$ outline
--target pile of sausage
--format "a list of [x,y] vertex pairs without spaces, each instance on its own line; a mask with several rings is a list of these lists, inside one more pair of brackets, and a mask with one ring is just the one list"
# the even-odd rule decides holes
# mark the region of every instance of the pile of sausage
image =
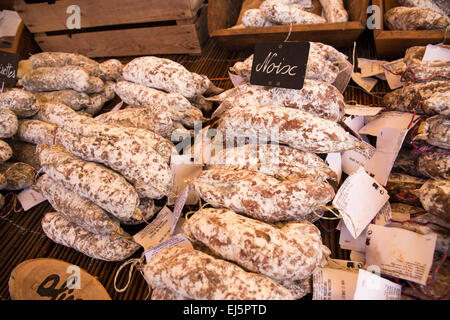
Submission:
[[[393,223],[393,225],[411,230],[422,234],[437,233],[436,253],[437,261],[442,254],[447,254],[450,243],[450,118],[450,62],[438,61],[422,61],[426,47],[412,47],[407,50],[403,59],[406,83],[403,87],[385,95],[383,103],[389,110],[413,113],[420,119],[407,136],[396,160],[386,188],[390,193],[392,205],[392,210],[411,214],[412,223]],[[442,290],[434,290],[440,285],[438,281],[429,286],[420,286],[424,291],[435,297],[443,296]],[[440,45],[446,49],[450,46]]]
[[324,13],[323,16],[310,12],[314,7],[310,4],[306,4],[299,0],[265,0],[256,8],[249,9],[243,12],[242,19],[242,26],[247,28],[256,27],[261,27],[279,25],[314,24],[323,23],[348,22],[348,14],[345,8],[342,0],[319,0]]
[[390,30],[444,30],[448,24],[448,18],[450,13],[448,9],[449,7],[443,3],[431,0],[399,0],[398,2],[400,6],[394,7],[387,11],[384,16],[385,23]]

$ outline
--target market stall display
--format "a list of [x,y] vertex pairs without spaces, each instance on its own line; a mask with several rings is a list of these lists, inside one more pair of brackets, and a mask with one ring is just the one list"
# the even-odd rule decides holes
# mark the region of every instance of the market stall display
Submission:
[[[398,86],[390,90],[382,83],[383,95],[349,86],[337,78],[347,73],[360,86],[355,74],[367,72],[360,60],[356,61],[349,50],[340,50],[320,42],[311,42],[303,87],[296,89],[261,86],[251,82],[252,65],[257,56],[246,52],[235,53],[232,59],[212,43],[216,57],[131,57],[125,60],[109,59],[100,63],[79,53],[44,52],[30,56],[17,87],[0,93],[1,126],[2,132],[0,189],[5,204],[0,223],[3,232],[0,246],[7,253],[0,266],[5,269],[39,256],[58,257],[87,269],[85,263],[96,268],[86,270],[98,276],[114,299],[246,299],[277,300],[309,299],[448,299],[446,261],[449,245],[449,129],[447,60],[429,56],[429,47],[409,47],[395,70],[387,67],[392,62],[372,60],[372,76],[395,77]],[[264,12],[264,26],[288,18],[296,10],[304,12],[304,2],[268,0],[257,9]],[[316,15],[330,24],[346,22],[353,15],[347,1],[320,1],[324,16]],[[10,232],[19,225],[10,218],[24,213],[17,208],[20,205],[29,213],[21,230],[30,234],[28,241]],[[368,292],[365,286],[373,277],[383,285],[377,290]],[[346,293],[328,291],[327,283],[339,283]],[[258,18],[255,8],[243,13],[244,21]],[[193,67],[199,58],[207,62],[208,68]],[[26,243],[15,258],[11,253],[19,243]],[[120,272],[127,265],[133,265],[128,275]],[[219,77],[228,74],[235,86]],[[370,273],[373,266],[379,267],[378,275]],[[129,283],[121,290],[116,283]],[[31,210],[22,201],[27,196]],[[359,45],[353,56],[362,54]]]

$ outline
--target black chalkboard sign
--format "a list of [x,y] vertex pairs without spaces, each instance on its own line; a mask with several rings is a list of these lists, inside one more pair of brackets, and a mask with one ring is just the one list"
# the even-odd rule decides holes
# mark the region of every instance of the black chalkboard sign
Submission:
[[11,53],[3,52],[0,51],[0,83],[4,82],[15,85],[17,81],[17,72],[18,68],[19,56],[16,54]]
[[259,43],[255,45],[254,55],[252,67],[250,83],[256,85],[269,86],[293,89],[302,89],[304,82],[310,47],[310,42],[267,42],[265,43]]

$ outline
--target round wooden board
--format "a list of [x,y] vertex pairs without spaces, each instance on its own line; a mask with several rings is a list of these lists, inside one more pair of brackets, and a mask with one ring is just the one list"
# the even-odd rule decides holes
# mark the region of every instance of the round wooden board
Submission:
[[12,272],[9,279],[9,291],[12,300],[107,300],[111,300],[109,294],[99,281],[84,270],[75,265],[56,259],[43,258],[27,260],[16,266]]

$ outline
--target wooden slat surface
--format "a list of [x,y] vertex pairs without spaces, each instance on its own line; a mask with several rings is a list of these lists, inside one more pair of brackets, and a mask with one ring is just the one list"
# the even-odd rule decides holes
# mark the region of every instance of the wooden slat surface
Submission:
[[185,19],[191,18],[193,14],[190,7],[190,0],[123,0],[64,0],[57,1],[53,4],[43,3],[15,5],[15,10],[18,11],[25,24],[32,33],[66,30],[66,21],[70,14],[66,13],[67,7],[71,5],[78,5],[81,10],[81,28],[126,24],[150,22]]
[[[15,266],[28,259],[46,257],[60,259],[77,265],[99,279],[114,300],[144,300],[148,292],[147,285],[145,281],[138,272],[134,272],[128,289],[122,293],[115,292],[113,285],[114,276],[122,262],[113,263],[92,259],[72,249],[54,243],[43,234],[40,223],[43,214],[53,210],[47,201],[25,212],[21,211],[12,213],[6,217],[0,217],[0,299],[9,299],[8,284],[9,275]],[[202,74],[206,74],[216,85],[225,89],[233,88],[228,78],[227,70],[236,62],[244,59],[252,52],[248,51],[229,51],[221,48],[213,40],[209,40],[202,56],[198,57],[183,55],[167,55],[161,56],[181,63],[190,70]],[[332,257],[343,259],[349,259],[349,252],[339,248],[339,232],[333,229],[337,226],[337,221],[322,220],[322,225],[331,232],[327,232],[319,223],[316,224],[322,231],[323,243],[332,250]],[[367,94],[351,83],[344,95],[347,101],[354,101],[368,105],[376,105],[381,101],[377,92],[385,92],[387,88],[385,83],[381,82],[374,90],[374,95]],[[358,48],[356,53],[357,57],[376,58],[375,52],[372,43],[373,39],[370,33],[366,33],[365,38],[358,42]],[[128,267],[119,275],[117,284],[119,288],[123,287],[127,281]],[[126,228],[133,235],[145,226]],[[0,211],[0,216],[4,216],[12,205],[8,205]],[[342,51],[350,57],[353,51],[349,48]],[[133,57],[125,57],[121,59],[123,63],[129,62]],[[140,249],[133,257],[138,257],[143,253]],[[113,105],[109,105],[106,110],[110,109]],[[186,213],[191,208],[185,208]]]

